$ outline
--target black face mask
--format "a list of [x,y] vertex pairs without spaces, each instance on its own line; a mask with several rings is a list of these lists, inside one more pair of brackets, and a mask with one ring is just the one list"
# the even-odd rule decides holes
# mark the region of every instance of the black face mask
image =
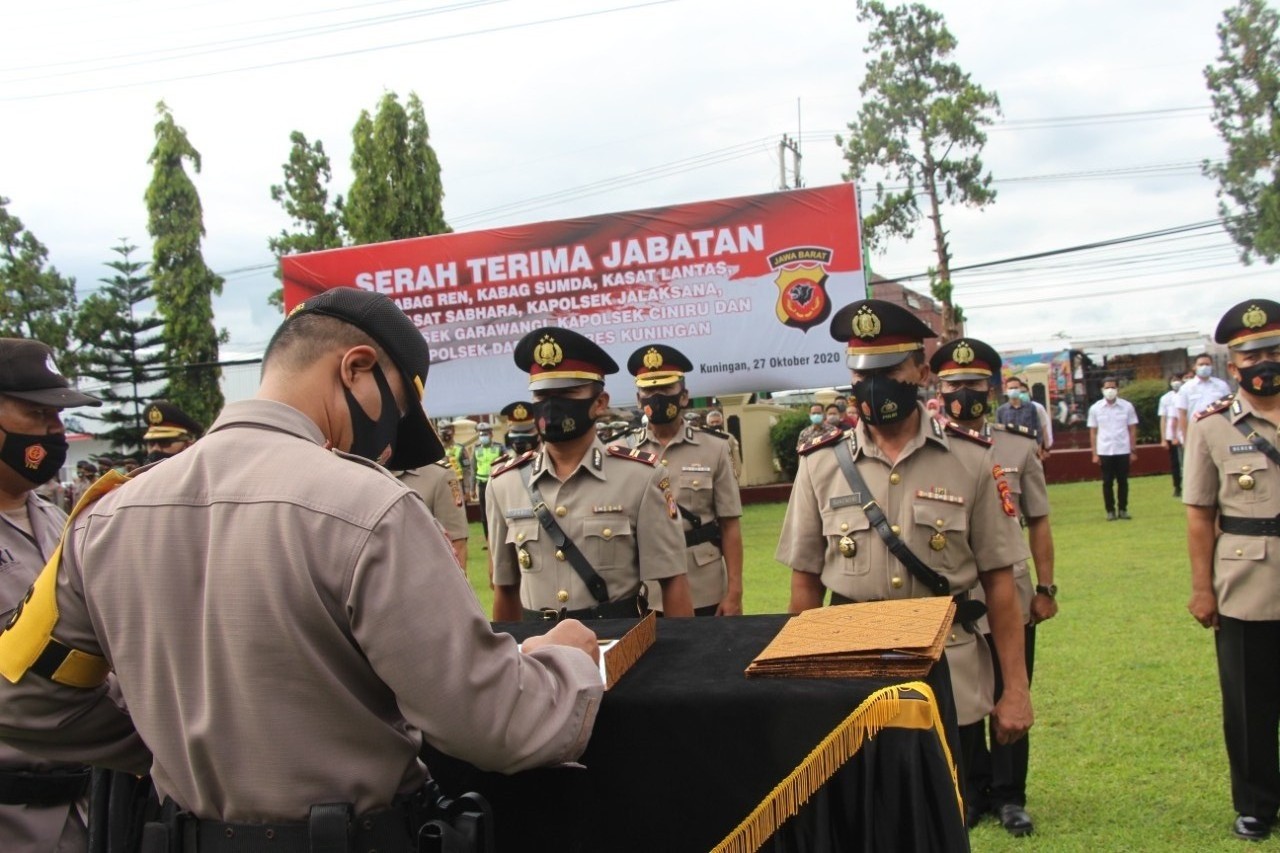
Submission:
[[1272,361],[1263,361],[1249,367],[1237,367],[1240,374],[1240,387],[1253,395],[1265,397],[1280,393],[1280,363]]
[[590,411],[597,397],[578,399],[559,397],[552,397],[534,404],[534,417],[539,433],[544,440],[553,443],[565,442],[579,438],[594,429],[594,423],[590,416]]
[[943,392],[944,409],[947,416],[955,420],[970,420],[985,416],[989,409],[989,396],[986,392],[982,392],[967,388],[961,388],[953,392]]
[[851,396],[857,401],[859,414],[864,420],[873,425],[886,425],[904,420],[915,410],[918,388],[917,384],[904,382],[891,378],[885,374],[879,373],[867,376],[852,386]]
[[344,393],[351,418],[353,438],[349,453],[383,464],[393,456],[401,418],[396,401],[386,378],[379,365],[375,364],[372,373],[381,395],[381,412],[376,421],[369,417],[363,408],[344,384]]
[[25,479],[37,485],[41,485],[53,479],[66,461],[68,446],[65,436],[61,434],[21,434],[6,431],[0,449],[0,459]]
[[654,394],[644,399],[643,410],[650,423],[657,424],[666,424],[676,420],[679,415],[681,394],[668,395]]
[[536,445],[536,439],[532,437],[522,437],[516,438],[508,434],[507,440],[515,455],[520,455],[534,449]]

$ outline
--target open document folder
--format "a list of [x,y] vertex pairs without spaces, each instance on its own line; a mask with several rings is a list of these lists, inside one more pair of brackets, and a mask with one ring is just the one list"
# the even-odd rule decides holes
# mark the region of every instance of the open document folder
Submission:
[[953,621],[956,605],[949,596],[894,600],[823,607],[808,610],[789,620],[768,646],[758,654],[745,671],[748,677],[800,677],[804,678],[881,677],[917,678],[926,675],[941,655]]

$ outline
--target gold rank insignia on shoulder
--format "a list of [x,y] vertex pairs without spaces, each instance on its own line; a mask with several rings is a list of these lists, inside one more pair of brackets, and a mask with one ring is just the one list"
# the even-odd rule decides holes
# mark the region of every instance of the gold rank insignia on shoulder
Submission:
[[965,505],[965,498],[960,495],[951,495],[944,487],[935,487],[930,490],[916,490],[916,497],[919,498],[943,502],[959,505]]
[[611,445],[606,449],[609,455],[615,457],[639,462],[651,465],[655,465],[658,457],[653,453],[638,449],[629,449],[625,446]]
[[1240,404],[1234,398],[1233,394],[1224,397],[1214,402],[1194,416],[1196,421],[1201,420],[1209,416],[1223,412],[1230,408],[1236,414],[1241,413],[1235,408]]

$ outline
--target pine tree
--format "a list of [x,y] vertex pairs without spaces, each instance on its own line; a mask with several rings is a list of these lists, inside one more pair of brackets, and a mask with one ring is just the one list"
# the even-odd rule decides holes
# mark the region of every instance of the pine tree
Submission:
[[0,196],[0,336],[25,338],[38,340],[52,347],[61,372],[68,376],[76,375],[77,361],[70,349],[70,338],[76,310],[75,279],[61,275],[56,269],[48,264],[48,249],[23,225],[22,220],[8,212],[9,199]]
[[343,222],[352,243],[362,244],[445,233],[450,230],[443,215],[443,193],[438,160],[429,142],[429,132],[422,103],[415,93],[410,94],[406,107],[401,105],[396,94],[389,92],[383,96],[373,117],[363,110],[353,129],[353,151],[351,161],[354,177],[343,211]]
[[[294,131],[290,137],[292,145],[288,162],[283,165],[284,183],[270,187],[272,199],[281,204],[292,221],[292,231],[282,230],[279,235],[268,240],[269,247],[277,259],[285,255],[335,248],[343,245],[342,217],[343,199],[340,194],[330,206],[327,186],[331,179],[330,161],[320,140],[310,143],[302,132]],[[277,288],[268,298],[269,303],[283,310],[283,291]],[[278,265],[276,275],[280,275]]]
[[106,404],[100,412],[85,415],[91,419],[101,421],[107,428],[96,434],[110,442],[113,448],[130,454],[142,451],[142,436],[145,430],[142,413],[149,399],[147,389],[164,376],[163,320],[142,306],[153,297],[150,280],[143,274],[147,265],[130,257],[137,248],[122,238],[119,246],[112,249],[119,257],[105,263],[116,275],[100,280],[104,285],[100,292],[91,295],[81,304],[76,321],[76,337],[85,343],[81,351],[82,375],[104,382],[104,388],[94,392]]
[[1212,96],[1214,125],[1226,144],[1227,156],[1222,163],[1203,162],[1202,173],[1218,182],[1219,209],[1225,228],[1239,248],[1242,260],[1248,264],[1257,256],[1272,264],[1280,255],[1280,42],[1277,38],[1277,27],[1280,17],[1261,0],[1242,0],[1226,10],[1217,30],[1221,49],[1216,65],[1207,66],[1203,73]]
[[156,108],[160,117],[155,126],[155,146],[147,162],[153,166],[153,176],[145,195],[148,212],[148,230],[153,239],[153,257],[150,272],[158,313],[164,322],[164,353],[170,381],[163,395],[200,423],[211,423],[225,402],[219,384],[221,369],[217,366],[220,335],[213,323],[212,296],[221,293],[223,279],[211,271],[203,259],[200,243],[205,233],[200,197],[183,164],[190,162],[197,175],[201,168],[201,156],[189,141],[185,130],[176,124],[168,107],[161,101]]
[[[930,270],[933,295],[943,303],[944,341],[956,337],[964,315],[953,303],[950,270],[951,252],[940,214],[943,202],[981,208],[995,200],[996,192],[979,156],[987,138],[984,129],[999,113],[999,98],[978,86],[955,63],[948,60],[958,44],[941,15],[918,3],[890,8],[877,0],[858,0],[859,21],[873,23],[864,52],[872,56],[859,92],[865,97],[847,138],[836,137],[851,168],[844,179],[862,183],[872,168],[883,171],[889,180],[905,186],[895,191],[877,181],[874,208],[863,217],[864,232],[872,248],[881,249],[889,237],[911,238],[919,219],[926,214],[932,226],[937,266]],[[928,200],[927,214],[920,210],[920,199]]]

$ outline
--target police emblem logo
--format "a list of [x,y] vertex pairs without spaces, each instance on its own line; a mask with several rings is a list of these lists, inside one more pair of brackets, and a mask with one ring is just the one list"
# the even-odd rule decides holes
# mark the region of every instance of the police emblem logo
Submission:
[[854,316],[852,323],[854,334],[861,338],[868,339],[875,338],[880,334],[882,326],[879,318],[869,306],[863,306]]
[[529,415],[528,411],[524,405],[517,405],[512,412],[512,419],[518,421],[523,421],[528,419]]
[[572,417],[563,419],[562,426],[563,431],[567,433],[573,433],[576,429],[576,420]]
[[957,364],[964,365],[972,363],[975,357],[974,351],[966,342],[962,341],[953,349],[952,358]]
[[1249,307],[1242,316],[1242,322],[1245,327],[1251,329],[1255,329],[1260,328],[1267,323],[1268,318],[1265,312],[1256,304]]
[[24,454],[24,463],[27,468],[33,470],[37,469],[47,456],[47,452],[44,447],[38,444],[34,444],[27,447]]
[[831,303],[825,287],[829,277],[824,265],[831,262],[833,252],[826,248],[808,246],[789,248],[772,254],[768,259],[771,270],[779,272],[774,281],[780,291],[774,314],[782,324],[805,331],[825,321],[831,313]]
[[898,411],[899,408],[896,402],[892,400],[888,400],[881,406],[880,411],[882,415],[887,416],[895,415]]
[[678,407],[674,404],[670,404],[666,407],[665,414],[668,419],[673,419],[678,413]]
[[953,417],[960,417],[962,413],[962,404],[958,399],[952,401],[949,407]]
[[553,367],[563,361],[563,351],[559,344],[549,335],[544,335],[534,350],[533,356],[536,363],[542,367]]
[[147,419],[149,423],[155,425],[160,424],[163,420],[163,415],[161,411],[158,407],[153,405],[147,409]]
[[644,355],[642,361],[643,365],[650,370],[656,370],[662,366],[663,362],[663,358],[656,348],[652,347]]

